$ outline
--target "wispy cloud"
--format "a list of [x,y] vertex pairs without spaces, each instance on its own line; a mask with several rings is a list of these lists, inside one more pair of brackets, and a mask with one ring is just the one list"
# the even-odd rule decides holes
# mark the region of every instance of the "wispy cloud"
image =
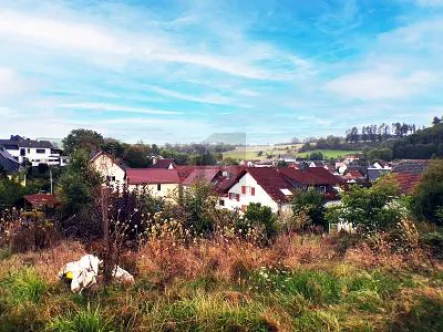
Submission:
[[86,110],[106,112],[113,112],[142,113],[146,114],[167,115],[177,115],[182,113],[174,111],[159,110],[155,109],[144,108],[134,107],[130,107],[122,105],[109,104],[99,103],[73,103],[71,104],[63,104],[58,106],[61,108],[66,108],[76,110]]

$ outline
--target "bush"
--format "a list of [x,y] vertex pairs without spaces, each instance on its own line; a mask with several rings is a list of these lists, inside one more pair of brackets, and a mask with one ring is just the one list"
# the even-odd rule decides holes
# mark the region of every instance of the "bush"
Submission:
[[443,234],[442,234],[438,232],[432,232],[430,233],[424,234],[420,240],[420,243],[423,248],[430,251],[433,257],[439,259],[443,259]]
[[244,217],[245,221],[253,226],[263,227],[267,239],[270,239],[275,236],[277,232],[276,223],[277,219],[273,213],[270,207],[263,206],[259,203],[251,203],[247,208]]

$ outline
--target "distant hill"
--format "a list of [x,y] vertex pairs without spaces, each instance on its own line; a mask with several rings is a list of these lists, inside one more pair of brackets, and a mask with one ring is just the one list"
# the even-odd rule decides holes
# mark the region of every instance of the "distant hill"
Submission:
[[393,145],[393,157],[397,159],[429,159],[433,157],[443,157],[443,123],[419,131],[415,134],[404,137],[396,141]]

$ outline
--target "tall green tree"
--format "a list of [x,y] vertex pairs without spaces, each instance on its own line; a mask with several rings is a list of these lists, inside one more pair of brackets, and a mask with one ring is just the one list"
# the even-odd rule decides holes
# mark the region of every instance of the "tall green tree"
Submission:
[[65,171],[61,176],[58,183],[57,194],[62,203],[63,211],[65,217],[69,217],[77,213],[82,210],[92,206],[94,202],[94,189],[102,183],[100,175],[93,169],[89,161],[89,153],[85,150],[82,149],[74,151],[70,164],[66,167]]
[[415,213],[418,218],[425,219],[439,225],[443,225],[443,160],[433,160],[425,173],[421,182],[416,189],[413,196],[414,210]]
[[71,131],[71,132],[67,137],[63,139],[63,146],[65,154],[71,155],[75,150],[80,149],[85,150],[89,152],[100,149],[104,143],[104,139],[102,135],[92,130],[82,129],[76,129]]
[[295,215],[299,215],[300,213],[305,212],[309,218],[310,224],[321,226],[325,228],[327,227],[327,222],[325,218],[325,210],[324,206],[323,206],[325,202],[324,197],[319,191],[312,188],[306,189],[298,189],[294,191],[293,195],[292,204],[292,208]]

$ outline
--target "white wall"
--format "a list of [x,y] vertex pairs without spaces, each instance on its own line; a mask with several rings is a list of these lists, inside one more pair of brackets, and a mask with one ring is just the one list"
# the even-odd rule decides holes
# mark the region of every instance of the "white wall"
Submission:
[[[18,150],[12,149],[6,149],[13,157],[17,157],[18,162],[22,163],[25,158],[31,162],[33,166],[37,166],[41,163],[55,166],[60,164],[60,153],[51,153],[51,148],[41,148],[32,147],[28,148],[19,148]],[[21,155],[21,150],[24,150],[24,156]],[[42,153],[37,153],[37,150],[45,152]]]
[[[225,205],[219,207],[226,208],[232,210],[237,208],[241,210],[242,206],[247,206],[251,203],[261,203],[262,206],[269,206],[274,213],[278,213],[278,205],[264,190],[249,173],[246,173],[229,191],[229,193],[239,194],[240,196],[239,201],[225,197],[219,199],[224,199]],[[248,192],[246,194],[242,194],[242,186],[247,186],[255,188],[255,195],[251,196]]]
[[110,178],[115,177],[115,181],[110,181],[110,185],[114,187],[124,184],[125,172],[122,168],[118,165],[108,156],[104,154],[101,154],[92,161],[92,167],[105,179],[109,176]]
[[158,190],[158,184],[138,185],[129,185],[128,188],[129,191],[138,190],[141,192],[145,191],[145,192],[150,194],[152,196],[158,198],[174,198],[177,194],[178,196],[179,189],[179,185],[178,183],[176,184],[160,184],[160,190]]

